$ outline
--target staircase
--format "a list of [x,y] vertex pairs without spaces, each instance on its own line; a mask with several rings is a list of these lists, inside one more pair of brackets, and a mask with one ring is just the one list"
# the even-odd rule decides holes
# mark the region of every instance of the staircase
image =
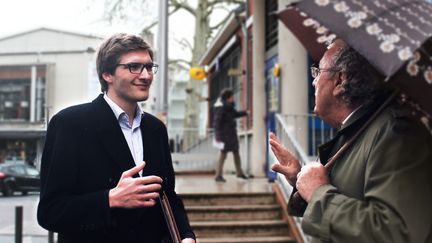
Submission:
[[260,192],[232,191],[220,192],[180,193],[185,205],[191,225],[197,237],[198,243],[288,243],[301,243],[303,242],[295,226],[290,228],[290,224],[294,225],[292,219],[286,215],[285,210],[286,205],[278,194],[278,185],[272,185],[271,190]]

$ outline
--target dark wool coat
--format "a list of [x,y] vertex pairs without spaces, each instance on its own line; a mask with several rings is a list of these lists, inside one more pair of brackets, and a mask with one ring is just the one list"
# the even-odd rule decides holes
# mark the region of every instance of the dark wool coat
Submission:
[[[58,232],[59,243],[64,242],[79,243],[83,242],[100,243],[138,242],[159,243],[169,235],[159,202],[155,207],[134,209],[109,209],[108,191],[116,186],[123,172],[135,166],[134,161],[117,120],[113,112],[101,95],[91,103],[74,106],[61,111],[52,118],[49,125],[41,165],[41,180],[42,185],[38,210],[38,220],[41,226],[50,231]],[[174,175],[168,143],[166,128],[163,123],[149,114],[145,114],[142,120],[141,127],[144,149],[144,160],[146,164],[142,175],[157,175],[164,179],[163,187],[170,201],[182,238],[190,237],[194,238],[183,204],[174,191]]]
[[[330,173],[331,184],[319,187],[314,193],[303,215],[302,227],[304,232],[315,237],[312,242],[355,243],[376,242],[409,243],[432,243],[432,137],[429,131],[419,122],[410,116],[410,111],[394,103],[382,111],[379,115],[346,151],[336,161]],[[320,161],[324,163],[354,134],[370,115],[370,111],[363,107],[351,117],[343,126],[334,139],[320,147],[319,153]]]
[[214,109],[215,118],[214,119],[214,124],[216,140],[224,143],[225,145],[223,151],[227,152],[228,151],[235,151],[239,149],[239,144],[237,130],[236,118],[238,118],[247,115],[247,111],[238,111],[234,108],[234,104],[229,104],[225,102],[216,102]]

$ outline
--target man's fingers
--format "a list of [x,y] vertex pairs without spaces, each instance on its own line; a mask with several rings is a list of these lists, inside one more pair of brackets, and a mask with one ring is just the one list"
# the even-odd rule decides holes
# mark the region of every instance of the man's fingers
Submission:
[[280,152],[284,150],[287,150],[280,144],[281,143],[276,140],[271,139],[270,141],[269,139],[269,142],[273,151],[277,151]]
[[272,146],[270,146],[272,150],[275,154],[277,154],[281,153],[281,149],[280,145],[276,144],[269,144]]
[[161,189],[161,185],[159,184],[148,184],[146,185],[141,185],[138,189],[137,191],[140,193],[151,192],[155,192],[160,190]]
[[274,164],[273,164],[271,168],[274,171],[282,174],[287,176],[288,175],[293,172],[293,170],[289,168],[278,163]]
[[279,140],[275,134],[271,132],[269,138],[270,136],[270,141],[273,140],[277,142],[277,143],[281,143],[280,142]]
[[121,178],[124,178],[131,177],[136,174],[140,172],[140,171],[144,169],[145,165],[145,162],[144,162],[141,164],[137,165],[134,167],[128,170],[123,172]]
[[148,200],[146,200],[140,203],[140,206],[143,207],[151,207],[155,205],[156,205],[156,200],[152,199]]
[[148,184],[152,184],[156,183],[157,184],[161,184],[163,180],[160,177],[152,175],[150,176],[146,176],[138,178],[135,178],[135,183],[144,185]]
[[158,197],[159,199],[159,193],[155,192],[150,192],[152,193],[147,193],[138,195],[137,198],[137,199],[141,201],[156,200]]
[[273,171],[283,174],[285,174],[286,170],[285,172],[285,167],[278,163],[276,163],[272,165],[271,168]]

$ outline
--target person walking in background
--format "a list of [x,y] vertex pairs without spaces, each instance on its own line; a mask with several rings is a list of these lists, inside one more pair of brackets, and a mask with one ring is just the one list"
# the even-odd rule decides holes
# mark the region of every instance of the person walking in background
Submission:
[[103,93],[92,102],[67,108],[56,114],[50,121],[41,163],[41,189],[37,215],[39,224],[49,231],[58,232],[58,243],[120,243],[134,243],[141,242],[152,243],[171,242],[168,228],[158,198],[162,188],[169,200],[183,243],[195,243],[195,236],[191,228],[182,202],[175,192],[174,172],[171,159],[166,128],[160,120],[149,114],[141,111],[137,102],[147,100],[154,75],[158,66],[153,61],[153,52],[150,47],[141,37],[127,34],[116,34],[105,40],[100,47],[97,56],[97,70]]
[[221,143],[224,147],[220,150],[220,154],[216,169],[216,176],[215,178],[216,182],[224,182],[226,181],[223,176],[223,168],[228,152],[232,152],[233,153],[236,175],[239,178],[247,179],[248,178],[243,171],[241,167],[241,160],[239,152],[239,145],[236,119],[247,115],[248,111],[236,111],[235,106],[233,92],[231,89],[225,89],[221,91],[220,96],[214,105],[214,112],[215,116],[214,121],[215,135],[216,141]]
[[[279,162],[272,166],[273,170],[283,174],[288,182],[295,188],[288,203],[288,210],[290,214],[303,217],[302,230],[313,237],[312,242],[355,243],[376,242],[409,243],[432,243],[432,237],[432,149],[432,136],[425,126],[413,116],[409,108],[392,99],[394,91],[388,90],[382,77],[365,58],[341,40],[336,40],[326,51],[318,67],[311,67],[316,100],[315,113],[326,122],[339,130],[333,139],[319,148],[319,159],[321,163],[309,163],[301,167],[298,159],[282,146],[274,134],[270,134],[270,145]],[[298,192],[305,201],[295,200],[294,192]],[[336,152],[346,149],[342,154]],[[369,124],[363,131],[364,124]]]

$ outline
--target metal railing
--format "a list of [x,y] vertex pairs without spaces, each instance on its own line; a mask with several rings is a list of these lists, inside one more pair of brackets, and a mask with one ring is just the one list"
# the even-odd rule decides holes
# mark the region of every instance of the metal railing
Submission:
[[185,131],[197,132],[198,134],[198,129],[168,129],[168,133],[170,137],[170,142],[172,154],[172,159],[175,172],[209,172],[214,171],[216,163],[218,156],[219,150],[212,145],[214,138],[214,133],[213,129],[206,130],[204,134],[201,134],[196,142],[192,144],[187,147],[183,146],[182,142],[183,135]]
[[[310,114],[306,115],[288,115],[276,114],[276,127],[275,134],[283,145],[298,158],[302,166],[316,159],[317,145],[325,142],[332,138],[336,131],[325,124],[324,122],[315,116]],[[284,177],[278,174],[276,179],[282,189],[286,203],[288,200],[293,188]],[[304,242],[311,242],[311,237],[305,235],[301,229],[301,218],[293,217],[303,237]],[[270,166],[277,160],[271,151],[269,153]]]
[[[214,129],[208,129],[201,133],[196,142],[187,147],[183,146],[182,138],[185,131],[199,133],[198,129],[181,129],[183,128],[172,129],[168,128],[168,132],[169,136],[172,155],[172,159],[175,172],[180,173],[190,172],[194,173],[199,172],[214,172],[219,155],[219,149],[213,145],[215,138]],[[240,150],[239,150],[241,158],[243,170],[248,174],[250,173],[249,159],[249,155],[251,139],[252,134],[249,132],[239,131],[239,142]],[[234,164],[230,162],[233,158],[229,154],[223,170],[234,173]]]
[[322,120],[313,114],[277,114],[280,120],[284,123],[286,128],[290,131],[293,137],[298,141],[305,152],[309,156],[316,156],[317,150],[318,145],[322,144],[332,138],[336,132],[336,130],[328,125]]

